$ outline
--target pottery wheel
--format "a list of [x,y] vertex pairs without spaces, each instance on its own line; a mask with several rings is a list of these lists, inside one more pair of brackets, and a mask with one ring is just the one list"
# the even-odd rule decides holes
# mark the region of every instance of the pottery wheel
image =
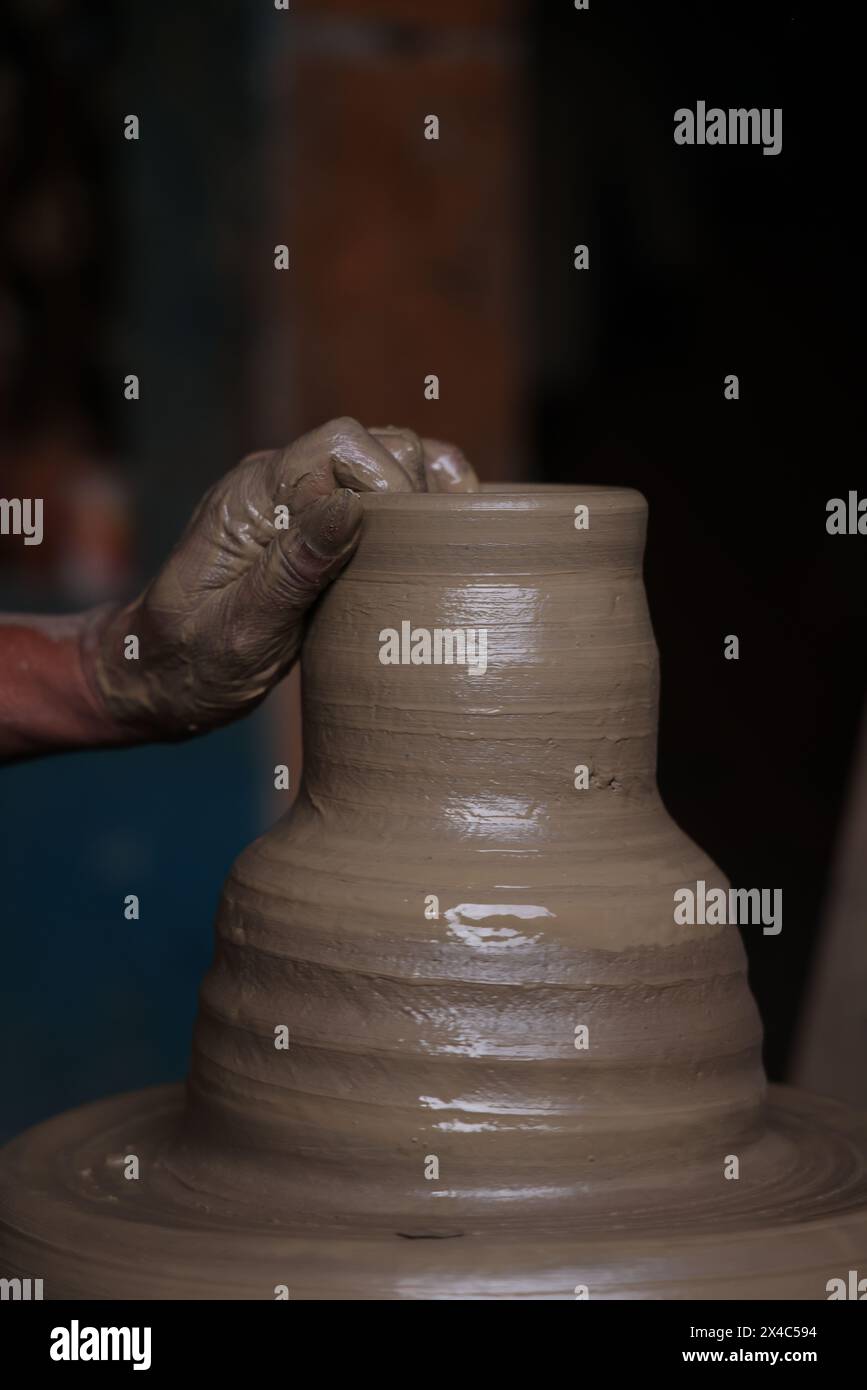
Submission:
[[[183,1087],[169,1086],[98,1102],[53,1119],[23,1134],[3,1152],[0,1217],[7,1276],[46,1276],[46,1298],[275,1299],[275,1288],[286,1286],[290,1299],[574,1299],[576,1286],[586,1285],[591,1299],[666,1298],[825,1299],[827,1280],[867,1264],[867,1122],[835,1103],[783,1088],[771,1088],[766,1141],[777,1149],[776,1175],[760,1187],[745,1180],[722,1185],[718,1198],[688,1203],[673,1174],[669,1205],[618,1222],[617,1212],[596,1204],[586,1220],[577,1211],[570,1223],[510,1222],[507,1208],[465,1230],[404,1233],[380,1221],[350,1223],[308,1212],[284,1225],[253,1206],[233,1205],[187,1189],[172,1179],[160,1158],[183,1108]],[[134,1151],[142,1161],[139,1181],[124,1178],[123,1155]]]

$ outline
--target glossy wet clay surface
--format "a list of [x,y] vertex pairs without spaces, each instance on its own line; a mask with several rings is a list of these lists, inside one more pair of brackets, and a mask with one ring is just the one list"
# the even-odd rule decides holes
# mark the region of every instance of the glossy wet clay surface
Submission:
[[[867,1133],[864,1121],[831,1104],[780,1091],[769,1103],[761,1063],[761,1025],[747,985],[739,927],[679,922],[674,895],[686,886],[729,887],[718,869],[669,818],[656,789],[657,656],[641,576],[646,504],[629,489],[578,488],[363,496],[364,530],[355,557],[320,602],[303,647],[304,781],[294,810],[239,856],[226,884],[216,924],[216,954],[202,990],[185,1106],[176,1087],[102,1103],[38,1127],[6,1150],[0,1175],[0,1264],[28,1273],[35,1242],[44,1240],[56,1296],[269,1297],[284,1283],[293,1297],[571,1297],[585,1285],[591,1297],[826,1297],[825,1282],[867,1255]],[[140,1179],[125,1179],[123,1156],[140,1157]]]

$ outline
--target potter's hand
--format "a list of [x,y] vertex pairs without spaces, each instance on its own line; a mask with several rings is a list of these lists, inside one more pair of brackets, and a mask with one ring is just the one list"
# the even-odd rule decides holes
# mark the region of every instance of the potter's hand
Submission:
[[227,723],[256,706],[293,663],[301,645],[306,614],[321,591],[345,564],[357,542],[363,513],[358,492],[382,490],[476,490],[475,474],[457,449],[395,428],[367,431],[353,419],[340,418],[301,438],[287,449],[249,456],[206,494],[162,571],[130,606],[110,611],[94,623],[83,644],[86,675],[118,727],[134,738],[176,739]]
[[474,491],[478,486],[471,468],[457,449],[395,428],[367,431],[352,419],[339,419],[309,434],[285,450],[251,456],[209,490],[161,573],[130,606],[113,605],[70,616],[0,615],[0,760],[18,759],[66,749],[179,738],[223,724],[253,708],[289,668],[300,648],[306,614],[320,592],[350,557],[358,538],[362,511],[357,492],[380,490]]

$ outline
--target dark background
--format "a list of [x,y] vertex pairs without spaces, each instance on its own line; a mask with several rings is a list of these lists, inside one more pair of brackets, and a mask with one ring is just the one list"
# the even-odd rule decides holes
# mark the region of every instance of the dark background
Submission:
[[[571,482],[577,475],[639,487],[650,503],[646,580],[663,673],[659,758],[661,792],[675,817],[738,885],[782,887],[785,925],[780,939],[745,932],[753,985],[766,1027],[766,1064],[775,1079],[785,1074],[811,963],[867,680],[867,592],[862,538],[827,535],[825,503],[865,484],[864,452],[863,215],[853,215],[853,96],[860,84],[835,7],[764,4],[597,6],[589,45],[566,6],[537,7],[538,196],[533,222],[546,270],[536,329],[545,359],[534,402],[535,433],[546,476]],[[752,148],[684,148],[672,143],[673,111],[701,98],[710,105],[783,107],[783,148],[775,157]],[[582,296],[556,248],[565,224],[598,250]],[[723,636],[740,636],[740,661],[721,660]],[[722,382],[732,371],[740,377],[740,401],[725,401]],[[562,449],[577,439],[581,460]]]
[[[651,503],[646,582],[663,665],[659,782],[672,814],[739,885],[783,888],[783,935],[745,932],[772,1077],[786,1074],[816,951],[865,690],[864,538],[827,536],[825,502],[863,484],[862,220],[854,210],[863,167],[854,108],[860,81],[854,37],[832,8],[802,5],[601,3],[580,14],[568,0],[526,6],[515,0],[298,0],[286,15],[264,0],[137,6],[81,0],[11,0],[0,19],[0,495],[46,498],[46,542],[39,548],[0,538],[1,606],[59,612],[128,592],[158,565],[205,486],[249,450],[283,442],[336,413],[407,424],[462,444],[483,477],[637,485]],[[230,859],[275,813],[269,773],[288,737],[285,699],[240,726],[189,746],[66,756],[6,770],[0,782],[4,992],[2,1134],[73,1103],[183,1074],[197,986],[210,954],[212,912]],[[710,105],[783,107],[783,152],[673,145],[673,111],[701,99]],[[119,904],[133,890],[142,896],[142,921],[126,924]],[[432,370],[441,376],[441,401],[424,402],[421,381]],[[425,113],[441,116],[440,142],[420,139]],[[123,401],[126,373],[141,375],[141,401]],[[590,272],[573,270],[572,247],[590,245]],[[276,243],[290,245],[290,273],[273,271]],[[123,140],[123,117],[140,116],[141,141]],[[722,659],[727,634],[740,637],[740,661]],[[726,374],[739,375],[740,400],[723,400]]]

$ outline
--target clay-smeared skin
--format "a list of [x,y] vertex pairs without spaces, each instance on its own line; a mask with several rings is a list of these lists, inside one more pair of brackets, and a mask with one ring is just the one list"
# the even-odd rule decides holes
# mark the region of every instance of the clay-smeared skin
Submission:
[[81,653],[89,631],[99,622],[105,610],[93,610],[73,615],[0,614],[0,764],[72,748],[109,746],[123,740],[104,704],[85,674]]
[[[457,447],[391,426],[368,431],[349,417],[341,417],[305,435],[287,449],[248,456],[206,494],[166,564],[142,594],[125,607],[112,603],[67,617],[0,614],[0,763],[83,747],[108,747],[147,741],[182,739],[211,730],[249,712],[283,676],[298,654],[309,610],[355,549],[362,516],[358,493],[383,491],[473,492],[478,484],[471,466]],[[130,635],[140,642],[137,660],[126,649]]]
[[[167,563],[143,593],[125,608],[109,608],[89,626],[83,642],[85,671],[116,726],[131,738],[179,739],[224,724],[252,710],[297,659],[310,606],[346,562],[358,541],[362,517],[360,492],[473,491],[478,486],[472,469],[458,448],[393,427],[369,430],[345,416],[310,432],[285,449],[249,456],[217,483],[202,500]],[[139,637],[140,659],[128,660],[124,643],[129,633]],[[279,508],[288,509],[289,527],[278,525]]]
[[[185,1108],[177,1087],[113,1100],[42,1125],[6,1149],[0,1169],[0,1272],[42,1272],[54,1297],[270,1297],[280,1283],[296,1298],[570,1298],[582,1282],[595,1298],[826,1298],[826,1280],[867,1265],[867,1123],[838,1106],[784,1091],[766,1095],[759,1055],[760,1031],[737,928],[675,925],[673,890],[722,875],[666,815],[655,782],[657,658],[640,576],[646,505],[637,493],[614,489],[510,490],[468,496],[368,495],[358,551],[320,603],[303,648],[305,771],[296,808],[238,858],[218,914],[216,958],[203,987]],[[488,671],[475,677],[461,666],[382,666],[378,633],[406,619],[416,627],[487,628]],[[142,1156],[142,1181],[124,1183],[119,1155]],[[590,530],[573,529],[575,503],[590,505]],[[574,767],[591,766],[591,790],[574,790]],[[590,1050],[574,1049],[575,1025],[590,1027]],[[740,1157],[740,1180],[723,1177],[728,1154]],[[274,1028],[289,1027],[289,1050],[274,1048]],[[439,1179],[425,1181],[425,1159],[439,1158]],[[438,895],[439,919],[425,919],[427,895]]]

